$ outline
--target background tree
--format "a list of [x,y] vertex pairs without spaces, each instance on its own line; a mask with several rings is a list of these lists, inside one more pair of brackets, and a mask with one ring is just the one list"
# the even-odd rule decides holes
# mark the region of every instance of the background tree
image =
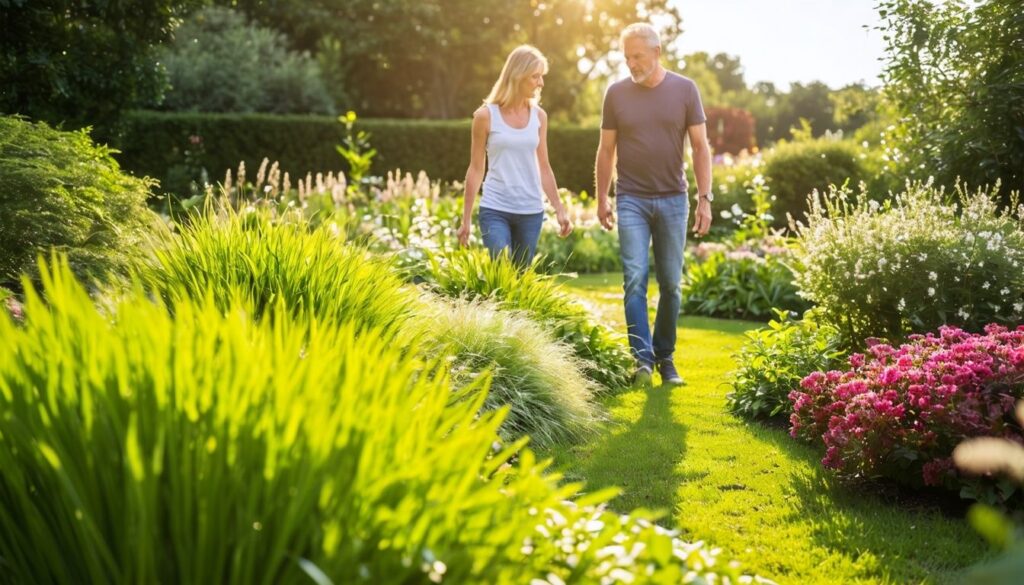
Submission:
[[321,54],[320,63],[329,77],[344,78],[344,82],[329,82],[331,89],[343,87],[343,94],[332,95],[340,107],[350,107],[372,117],[466,118],[489,91],[509,50],[519,43],[533,43],[547,55],[551,64],[544,100],[545,107],[557,118],[578,121],[593,113],[592,85],[599,76],[617,71],[614,52],[621,29],[633,21],[654,19],[668,40],[678,35],[681,18],[667,0],[653,0],[642,5],[614,0],[551,0],[541,3],[530,0],[276,0],[217,0],[238,7],[260,23],[283,31],[293,41],[293,48],[315,52],[332,47],[330,61],[341,64],[334,70]]
[[886,48],[885,90],[901,116],[902,153],[907,174],[911,176],[934,176],[940,184],[951,185],[959,177],[973,187],[1001,181],[1004,193],[1014,190],[1024,190],[1024,11],[1019,0],[988,0],[970,3],[960,0],[937,3],[924,0],[886,0],[879,3]]
[[160,99],[166,83],[163,69],[154,57],[156,45],[169,38],[177,19],[199,0],[110,0],[99,2],[85,2],[73,0],[0,0],[0,113],[19,114],[72,128],[94,125],[106,130],[113,124],[122,110],[152,103]]
[[249,24],[242,13],[224,7],[210,7],[192,14],[175,32],[173,42],[160,51],[159,57],[166,67],[170,84],[162,105],[165,109],[216,112],[333,113],[334,107],[323,81],[318,64],[308,54],[289,51],[285,37],[274,30]]
[[875,88],[871,88],[862,83],[847,85],[840,89],[832,92],[829,96],[833,111],[833,127],[846,133],[860,128],[878,119],[881,106],[881,91]]

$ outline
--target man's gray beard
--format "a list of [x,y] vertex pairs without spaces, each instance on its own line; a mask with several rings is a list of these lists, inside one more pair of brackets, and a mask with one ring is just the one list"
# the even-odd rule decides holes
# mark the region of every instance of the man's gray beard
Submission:
[[631,78],[635,83],[640,84],[646,81],[651,75],[654,72],[652,71],[645,74],[638,76],[631,74]]

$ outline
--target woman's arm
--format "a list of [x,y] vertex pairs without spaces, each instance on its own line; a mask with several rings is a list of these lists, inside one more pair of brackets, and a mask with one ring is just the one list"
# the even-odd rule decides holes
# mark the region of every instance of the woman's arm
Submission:
[[462,219],[457,235],[460,244],[464,246],[468,245],[470,235],[472,231],[472,213],[476,195],[480,188],[485,174],[486,154],[486,145],[490,123],[490,115],[488,107],[480,107],[473,115],[471,135],[471,150],[470,163],[465,177],[464,207]]
[[564,205],[559,196],[555,177],[549,161],[547,145],[547,116],[543,109],[538,108],[538,114],[540,118],[540,140],[537,153],[542,188],[549,201],[556,211],[556,216],[560,226],[559,235],[564,238],[570,234],[573,228]]

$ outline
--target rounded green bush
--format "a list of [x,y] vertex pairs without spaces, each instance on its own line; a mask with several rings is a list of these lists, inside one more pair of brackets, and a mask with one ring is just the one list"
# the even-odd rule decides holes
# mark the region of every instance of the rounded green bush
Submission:
[[0,284],[16,288],[22,272],[34,280],[37,276],[36,262],[39,255],[48,256],[52,248],[66,254],[75,273],[82,279],[104,278],[108,273],[123,273],[132,260],[143,253],[148,232],[159,227],[159,219],[145,206],[153,182],[124,174],[111,156],[112,149],[93,143],[87,131],[67,132],[54,129],[43,123],[33,123],[17,117],[1,116],[0,121]]
[[815,190],[826,192],[830,185],[841,186],[848,181],[850,186],[856,186],[859,182],[868,178],[857,146],[851,141],[823,139],[794,142],[781,142],[766,156],[764,171],[770,189],[775,199],[772,210],[777,225],[788,224],[787,213],[798,221],[805,221],[808,205],[808,197]]

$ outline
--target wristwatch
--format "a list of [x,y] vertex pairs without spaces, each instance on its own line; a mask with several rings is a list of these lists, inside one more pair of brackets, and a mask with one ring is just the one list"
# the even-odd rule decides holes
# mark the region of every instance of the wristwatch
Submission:
[[709,192],[705,194],[699,194],[698,196],[698,200],[702,199],[706,199],[708,202],[712,202],[714,200],[714,196],[713,192]]

